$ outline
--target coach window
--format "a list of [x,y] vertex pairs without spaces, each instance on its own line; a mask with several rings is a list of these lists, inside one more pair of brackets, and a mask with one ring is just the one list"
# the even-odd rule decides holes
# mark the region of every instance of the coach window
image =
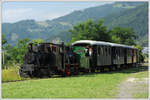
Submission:
[[118,56],[118,49],[116,47],[116,56]]
[[56,52],[56,48],[57,47],[53,46],[53,51]]
[[109,46],[107,49],[108,53],[107,54],[109,57]]
[[120,56],[122,57],[122,51],[123,51],[121,47],[120,49],[120,54],[121,52]]
[[108,47],[106,45],[106,56],[108,56]]
[[111,52],[112,48],[110,46],[110,55],[112,54],[112,50]]
[[119,57],[119,48],[117,48],[117,53]]
[[122,58],[122,48],[120,48],[120,55]]
[[57,47],[55,47],[55,52],[57,52]]
[[110,55],[109,46],[108,48],[108,57]]
[[111,55],[111,48],[109,46],[109,55]]
[[121,48],[119,48],[119,55],[121,58]]
[[121,51],[121,55],[123,58],[123,47]]
[[106,56],[106,47],[104,45],[104,56]]
[[118,48],[119,56],[120,58],[120,48]]
[[58,47],[56,47],[56,52],[58,52]]
[[116,49],[114,48],[113,47],[114,51],[114,55],[116,56]]
[[110,56],[112,53],[112,48],[110,46]]
[[103,57],[105,54],[105,49],[104,45],[102,49],[103,53]]
[[120,49],[118,47],[117,51],[118,49],[118,56],[120,56]]
[[128,57],[130,55],[129,50],[128,48]]
[[104,50],[104,57],[106,54],[106,47],[104,46],[103,52]]
[[60,53],[62,53],[62,48],[60,48]]
[[119,58],[121,55],[120,48],[118,49],[119,51]]
[[128,57],[129,55],[129,48],[128,50]]
[[122,51],[123,51],[121,47],[120,49],[121,53],[121,58],[122,56]]
[[122,50],[122,58],[124,55],[124,47]]
[[97,56],[99,53],[99,47],[97,45],[96,50]]
[[98,45],[97,50],[98,55],[100,55],[100,45],[99,47]]
[[108,55],[110,55],[110,47],[108,47]]
[[108,57],[109,55],[109,46],[108,48]]
[[101,55],[101,46],[99,46],[99,55]]
[[110,47],[108,48],[109,54],[110,56]]
[[106,53],[108,57],[109,53],[108,55],[109,49],[107,46],[107,53]]
[[119,56],[118,48],[116,49],[117,51],[117,56]]
[[119,55],[118,48],[116,49],[117,53],[116,51],[118,57]]
[[117,49],[115,47],[115,54],[117,57]]
[[97,46],[96,49],[97,55],[99,55],[99,46]]
[[102,55],[102,46],[100,46],[100,55]]
[[99,52],[101,55],[101,47],[99,45]]
[[105,48],[105,56],[107,56],[107,45]]
[[121,58],[121,48],[119,48],[119,51],[120,55],[119,55]]
[[100,55],[102,55],[102,46],[100,46]]
[[109,46],[108,49],[108,55],[110,55],[109,52]]
[[104,55],[103,50],[103,45],[101,48],[101,55],[103,56]]
[[101,54],[103,57],[103,45],[101,48]]

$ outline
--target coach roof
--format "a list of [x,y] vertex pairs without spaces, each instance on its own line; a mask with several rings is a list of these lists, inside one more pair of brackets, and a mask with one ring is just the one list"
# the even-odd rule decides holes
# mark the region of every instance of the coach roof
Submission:
[[113,43],[100,41],[86,40],[80,40],[78,41],[77,41],[71,44],[74,45],[79,44],[83,44],[96,45],[105,45],[115,47],[119,47],[128,48],[137,49],[132,46],[125,45],[121,44]]
[[71,44],[74,45],[79,44],[83,44],[96,45],[104,45],[111,46],[109,43],[100,41],[87,40],[80,40],[75,42]]
[[121,44],[112,43],[108,42],[112,47],[119,47],[128,48],[137,49],[132,46],[125,45]]

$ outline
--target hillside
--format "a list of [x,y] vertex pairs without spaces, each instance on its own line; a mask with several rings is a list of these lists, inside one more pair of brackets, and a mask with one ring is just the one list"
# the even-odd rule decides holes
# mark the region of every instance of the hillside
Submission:
[[126,10],[120,13],[116,13],[108,15],[109,16],[104,17],[104,21],[105,25],[106,25],[110,28],[114,27],[115,26],[125,27],[129,27],[133,29],[137,35],[138,37],[138,43],[140,43],[140,44],[145,46],[147,45],[146,42],[148,43],[148,22],[147,24],[148,20],[148,5],[146,4],[142,5],[140,5],[135,8],[128,10]]
[[[141,40],[145,40],[145,35],[147,31],[145,30],[148,28],[141,28],[141,26],[147,26],[147,9],[146,11],[147,7],[144,2],[115,2],[117,3],[110,4],[106,4],[102,6],[98,6],[85,9],[81,11],[75,11],[67,15],[57,18],[58,19],[49,20],[38,22],[34,20],[24,20],[14,23],[3,23],[2,26],[2,31],[5,35],[7,39],[9,44],[15,45],[18,39],[26,38],[27,37],[33,39],[37,38],[41,38],[47,41],[50,41],[56,38],[63,41],[68,42],[71,38],[71,34],[66,31],[74,26],[72,25],[74,25],[80,22],[85,21],[89,19],[97,20],[101,18],[104,18],[105,22],[106,26],[107,24],[110,28],[115,25],[134,27],[134,30],[139,32],[140,33],[136,33],[144,38],[144,39]],[[133,23],[133,21],[138,23],[136,27],[135,26],[136,23]],[[144,4],[143,8],[139,6],[142,5]],[[147,45],[146,41],[145,43],[144,41],[145,45]],[[128,20],[131,19],[133,20]],[[119,19],[119,24],[118,22]],[[141,20],[142,18],[142,22]],[[144,24],[143,22],[144,20]]]

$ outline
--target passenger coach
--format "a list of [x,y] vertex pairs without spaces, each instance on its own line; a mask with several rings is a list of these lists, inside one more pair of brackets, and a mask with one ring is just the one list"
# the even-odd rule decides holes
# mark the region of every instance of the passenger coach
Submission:
[[[80,68],[90,69],[90,70],[94,72],[97,68],[99,71],[99,69],[103,71],[105,67],[109,68],[111,70],[115,68],[117,68],[115,69],[121,68],[128,65],[133,66],[133,65],[135,66],[138,61],[138,50],[134,47],[120,44],[105,42],[99,41],[85,40],[81,40],[73,43],[72,45],[74,48],[75,52],[79,54],[80,55],[79,60],[80,64]],[[83,51],[85,52],[80,52]]]

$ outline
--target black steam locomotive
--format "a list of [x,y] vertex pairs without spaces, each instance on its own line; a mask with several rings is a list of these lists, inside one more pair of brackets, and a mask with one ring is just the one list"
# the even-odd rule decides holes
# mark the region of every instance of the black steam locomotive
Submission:
[[98,41],[85,40],[81,40],[73,43],[72,46],[66,46],[62,43],[63,44],[45,43],[41,43],[36,45],[31,43],[29,44],[27,53],[26,53],[24,58],[24,62],[21,66],[19,72],[21,77],[50,77],[54,75],[59,75],[66,76],[75,75],[79,73],[80,72],[94,72],[97,70],[104,71],[104,68],[108,67],[111,71],[114,68],[118,69],[119,68],[130,65],[131,66],[135,66],[138,62],[138,51],[135,47],[118,44],[106,42]]

